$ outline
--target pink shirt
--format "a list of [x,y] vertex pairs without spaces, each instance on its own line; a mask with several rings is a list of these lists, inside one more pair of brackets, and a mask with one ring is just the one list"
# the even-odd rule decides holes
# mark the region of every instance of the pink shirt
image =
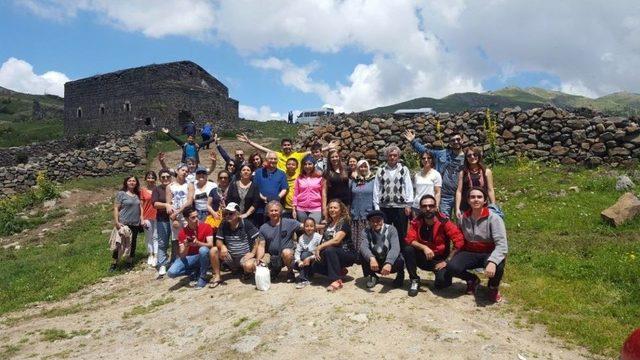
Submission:
[[321,211],[322,207],[322,190],[323,178],[318,176],[311,177],[307,176],[300,176],[295,180],[293,203],[297,210],[312,212]]

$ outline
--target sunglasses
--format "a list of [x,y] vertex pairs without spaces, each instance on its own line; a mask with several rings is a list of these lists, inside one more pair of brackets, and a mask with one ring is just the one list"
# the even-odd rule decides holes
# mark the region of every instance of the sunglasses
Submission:
[[429,209],[434,208],[436,208],[436,205],[434,204],[421,204],[420,207],[421,208]]
[[165,176],[160,176],[160,179],[169,179],[172,177],[169,175],[163,175]]
[[472,154],[467,154],[466,157],[469,158],[479,158],[479,155],[474,153],[470,153]]

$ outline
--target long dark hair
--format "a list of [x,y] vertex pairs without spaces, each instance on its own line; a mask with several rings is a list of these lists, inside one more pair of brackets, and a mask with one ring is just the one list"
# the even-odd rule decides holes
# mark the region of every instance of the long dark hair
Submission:
[[255,152],[251,154],[249,158],[249,164],[251,167],[253,172],[254,171],[258,168],[254,165],[254,163],[253,161],[256,156],[260,158],[261,163],[261,167],[264,160],[264,159],[261,153],[259,152]]
[[128,187],[127,184],[128,180],[132,178],[135,179],[136,183],[136,185],[133,190],[133,193],[139,197],[140,197],[140,184],[139,179],[135,176],[131,175],[124,178],[123,183],[121,190],[125,192],[128,191]]
[[469,147],[464,150],[465,157],[464,158],[463,176],[463,180],[466,179],[470,171],[470,164],[468,160],[467,153],[471,152],[477,155],[478,162],[477,166],[481,169],[482,182],[486,188],[487,184],[486,177],[486,169],[484,164],[482,160],[482,149],[479,147]]
[[[323,176],[326,180],[330,179],[332,175],[337,173],[336,169],[333,168],[333,165],[331,161],[331,155],[335,153],[339,154],[338,150],[333,149],[329,151],[328,156],[328,163],[325,171]],[[344,163],[343,163],[341,159],[340,159],[338,164],[339,168],[339,175],[340,177],[343,181],[348,179],[349,175],[345,169]]]

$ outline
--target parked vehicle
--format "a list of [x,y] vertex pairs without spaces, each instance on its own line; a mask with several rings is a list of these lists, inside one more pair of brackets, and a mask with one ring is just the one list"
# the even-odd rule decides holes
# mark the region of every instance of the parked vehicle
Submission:
[[334,110],[331,108],[324,108],[320,109],[308,110],[303,110],[298,116],[296,122],[301,124],[305,124],[314,122],[318,117],[325,116],[329,116],[334,114]]
[[395,111],[394,114],[395,115],[401,116],[410,117],[417,115],[423,115],[436,114],[436,110],[435,112],[432,108],[418,108],[416,109],[400,109]]

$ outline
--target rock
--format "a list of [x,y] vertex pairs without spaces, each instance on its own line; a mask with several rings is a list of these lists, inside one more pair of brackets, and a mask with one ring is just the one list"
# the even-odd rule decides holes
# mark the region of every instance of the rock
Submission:
[[96,166],[97,169],[102,170],[106,170],[108,167],[107,163],[103,160],[100,160]]
[[629,150],[623,147],[614,147],[616,148],[609,149],[608,152],[609,156],[628,156],[632,153]]
[[554,111],[549,109],[543,112],[541,116],[545,119],[552,119],[556,117],[556,115]]
[[555,146],[550,149],[550,153],[555,156],[564,156],[569,150],[568,148],[561,146]]
[[365,154],[364,154],[367,159],[377,159],[378,155],[377,151],[374,149],[370,149],[366,151]]
[[71,191],[67,190],[60,192],[60,197],[65,198],[63,199],[68,199],[71,195],[72,194]]
[[595,143],[591,146],[590,151],[592,153],[595,155],[600,155],[598,156],[605,155],[606,153],[606,147],[604,143],[598,142],[599,143]]
[[615,227],[619,226],[632,219],[640,213],[640,201],[632,192],[627,192],[620,197],[615,204],[601,212],[601,216],[604,221]]
[[366,314],[364,313],[360,313],[358,314],[353,314],[349,315],[350,320],[351,320],[358,323],[366,323],[368,322],[368,318]]
[[580,191],[579,187],[575,186],[570,186],[568,190],[570,191],[574,191],[576,193],[580,192]]
[[632,190],[635,186],[635,185],[631,179],[627,176],[626,175],[622,175],[617,178],[616,185],[615,187],[617,191],[625,191]]
[[253,351],[261,342],[261,338],[257,336],[251,335],[247,335],[249,336],[244,336],[239,339],[240,340],[230,347],[241,353],[249,353]]
[[52,209],[56,204],[56,200],[54,199],[50,200],[48,200],[43,203],[43,207],[48,210]]
[[515,138],[514,134],[508,130],[504,130],[502,134],[502,138],[506,140],[511,140]]

